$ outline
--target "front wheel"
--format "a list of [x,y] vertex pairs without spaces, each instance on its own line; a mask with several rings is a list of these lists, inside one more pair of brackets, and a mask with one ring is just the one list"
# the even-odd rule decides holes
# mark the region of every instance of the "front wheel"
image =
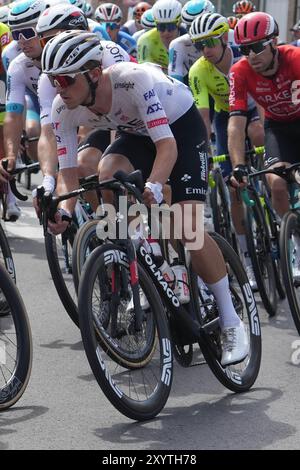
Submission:
[[32,345],[31,332],[28,317],[21,297],[13,281],[3,266],[0,263],[0,300],[1,310],[6,312],[4,316],[0,316],[0,410],[6,409],[10,407],[19,400],[25,390],[29,380],[31,370],[32,358]]
[[282,220],[280,234],[280,257],[282,273],[287,297],[289,305],[295,325],[299,335],[300,335],[300,270],[299,262],[300,258],[300,232],[299,213],[291,211],[286,213]]
[[[223,237],[215,233],[210,233],[212,237],[218,245],[223,255],[225,261],[229,279],[230,291],[235,309],[240,318],[244,323],[247,330],[250,347],[248,356],[238,364],[225,367],[221,365],[222,344],[221,343],[221,328],[202,334],[202,340],[199,344],[207,363],[218,380],[227,388],[235,392],[244,392],[250,389],[256,380],[260,368],[261,358],[261,331],[257,308],[253,294],[243,267],[237,254]],[[208,317],[216,308],[216,304],[213,300],[211,305],[207,304],[207,313]],[[198,303],[198,314],[199,322],[203,325],[203,314]]]
[[170,394],[173,372],[173,360],[171,340],[166,314],[158,293],[152,281],[142,265],[138,262],[137,269],[142,311],[142,326],[138,331],[135,326],[135,313],[130,303],[131,299],[130,274],[134,271],[129,267],[126,251],[120,246],[111,244],[98,247],[91,253],[84,266],[79,285],[79,314],[80,328],[84,347],[90,366],[99,385],[110,402],[123,414],[132,419],[140,421],[152,419],[162,410]]

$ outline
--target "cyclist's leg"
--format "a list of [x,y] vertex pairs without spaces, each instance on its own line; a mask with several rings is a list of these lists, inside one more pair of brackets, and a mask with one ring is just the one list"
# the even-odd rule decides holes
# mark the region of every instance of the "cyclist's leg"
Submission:
[[[297,135],[293,136],[289,131],[286,124],[278,123],[278,124],[267,121],[265,123],[265,167],[269,168],[297,162],[298,157],[297,152],[299,140]],[[281,178],[275,175],[267,175],[267,181],[271,189],[272,201],[273,207],[281,218],[289,209],[289,201],[286,182]],[[287,125],[293,127],[292,122]],[[300,127],[298,123],[299,131]]]
[[4,150],[3,129],[3,125],[5,113],[6,90],[6,76],[5,72],[0,74],[0,159],[4,158],[5,154]]

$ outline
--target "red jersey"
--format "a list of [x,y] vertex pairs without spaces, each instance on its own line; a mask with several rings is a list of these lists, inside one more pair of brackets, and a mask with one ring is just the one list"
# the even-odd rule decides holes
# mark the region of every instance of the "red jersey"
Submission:
[[272,120],[285,122],[300,119],[300,48],[288,45],[278,46],[279,54],[279,66],[275,75],[269,78],[255,72],[250,65],[245,57],[233,65],[230,72],[230,113],[235,114],[243,114],[248,110],[247,99],[247,93],[249,93],[257,103],[263,107],[265,111],[265,117]]

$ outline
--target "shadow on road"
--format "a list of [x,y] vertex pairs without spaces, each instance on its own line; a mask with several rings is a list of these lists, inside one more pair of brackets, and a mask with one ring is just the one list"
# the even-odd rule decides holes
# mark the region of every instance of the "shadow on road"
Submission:
[[[28,406],[20,407],[16,406],[6,410],[0,412],[0,439],[7,435],[12,434],[18,431],[12,428],[12,427],[17,424],[31,420],[33,420],[39,417],[49,411],[49,408],[41,406]],[[9,449],[9,441],[8,443],[0,441],[0,450]]]
[[283,422],[272,420],[267,413],[271,404],[282,396],[282,391],[272,388],[256,388],[247,393],[237,395],[229,394],[216,401],[198,403],[191,406],[166,407],[161,414],[155,420],[144,423],[136,423],[115,425],[97,429],[93,432],[98,438],[107,442],[124,444],[129,448],[136,448],[137,444],[146,443],[144,449],[168,449],[172,450],[179,449],[262,449],[272,445],[276,448],[276,443],[296,433],[296,428]]

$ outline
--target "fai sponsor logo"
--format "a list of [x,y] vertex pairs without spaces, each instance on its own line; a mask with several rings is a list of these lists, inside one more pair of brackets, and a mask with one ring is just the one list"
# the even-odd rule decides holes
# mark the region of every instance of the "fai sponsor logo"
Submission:
[[151,105],[149,105],[147,111],[147,115],[150,114],[154,113],[158,111],[163,110],[162,106],[161,105],[158,101],[157,103],[155,103]]
[[145,101],[147,101],[153,97],[155,96],[155,92],[153,88],[152,90],[147,91],[143,96],[144,96]]
[[134,88],[134,83],[132,82],[121,82],[119,83],[115,83],[114,85],[114,89],[116,89],[121,88],[126,90],[127,91]]
[[166,117],[162,118],[153,120],[147,122],[147,128],[150,129],[159,126],[163,125],[167,125],[168,123],[168,118]]

